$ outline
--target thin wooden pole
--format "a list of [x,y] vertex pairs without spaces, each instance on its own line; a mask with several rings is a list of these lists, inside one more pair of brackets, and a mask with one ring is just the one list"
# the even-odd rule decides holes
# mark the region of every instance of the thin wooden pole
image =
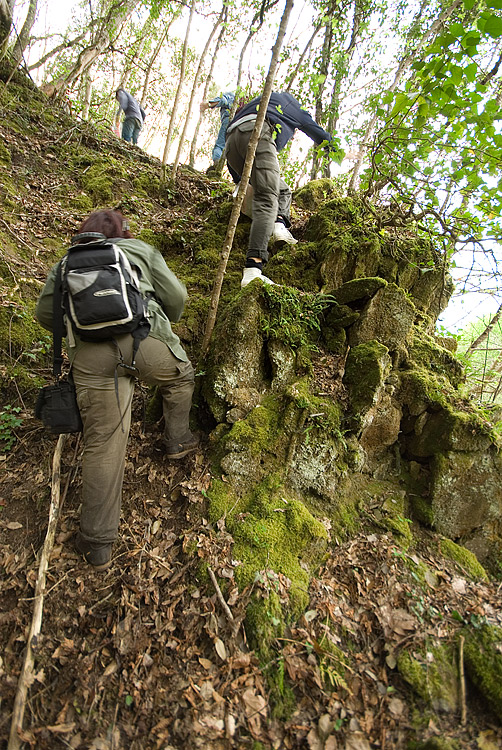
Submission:
[[8,750],[19,750],[22,742],[21,736],[28,688],[33,681],[34,647],[41,628],[46,578],[50,555],[52,551],[60,508],[61,454],[68,435],[62,433],[59,437],[54,453],[52,465],[51,498],[48,527],[40,559],[38,574],[35,591],[33,615],[27,642],[23,666],[19,678],[12,716]]
[[223,281],[230,253],[241,208],[247,189],[256,151],[273,85],[280,52],[286,31],[289,18],[293,5],[293,0],[286,0],[286,3],[275,44],[272,51],[272,56],[253,131],[249,142],[238,192],[234,202],[220,259],[211,296],[210,305],[205,331],[201,347],[202,357],[207,354],[208,349],[215,323]]

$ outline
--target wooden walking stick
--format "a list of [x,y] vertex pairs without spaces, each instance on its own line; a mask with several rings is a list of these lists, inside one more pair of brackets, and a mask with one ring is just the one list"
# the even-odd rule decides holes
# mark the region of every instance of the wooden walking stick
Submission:
[[12,716],[8,750],[19,750],[23,741],[21,737],[28,687],[33,681],[34,647],[41,628],[46,576],[50,555],[53,548],[56,528],[60,510],[60,493],[61,459],[62,452],[67,436],[66,434],[60,434],[52,461],[51,499],[47,531],[40,559],[34,599],[34,606],[32,620],[28,637],[23,666],[19,678]]

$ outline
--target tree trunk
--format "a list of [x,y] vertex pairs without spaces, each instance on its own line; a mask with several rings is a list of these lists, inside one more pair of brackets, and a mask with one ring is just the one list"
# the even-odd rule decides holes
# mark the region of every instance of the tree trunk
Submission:
[[83,40],[92,28],[92,27],[96,25],[96,20],[93,20],[83,33],[71,40],[65,40],[54,48],[42,56],[39,60],[28,67],[28,71],[34,70],[42,66],[49,59],[65,49],[70,49]]
[[[138,37],[133,45],[130,46],[134,48],[134,51],[132,57],[127,56],[121,78],[117,87],[126,89],[128,81],[138,60],[141,56],[148,37],[151,32],[153,21],[152,17],[148,16]],[[119,127],[121,110],[117,107],[112,125],[112,129],[115,131]]]
[[210,45],[218,27],[223,23],[224,19],[228,12],[226,5],[224,1],[222,9],[212,29],[201,54],[195,76],[189,101],[187,114],[182,132],[179,138],[178,148],[172,169],[172,179],[175,179],[177,168],[179,163],[185,137],[190,120],[194,102],[202,70]]
[[92,94],[93,81],[90,74],[88,69],[85,74],[84,81],[84,93],[83,100],[82,117],[85,121],[89,119],[90,106]]
[[[260,10],[256,13],[250,26],[250,30],[242,48],[239,59],[236,87],[236,94],[234,102],[230,112],[230,121],[231,121],[238,107],[239,92],[241,85],[244,55],[250,42],[255,34],[259,31],[263,24],[265,19],[265,13],[277,5],[278,0],[269,0],[269,2],[265,1]],[[259,19],[259,24],[255,28],[255,24]]]
[[203,339],[201,346],[202,355],[206,356],[215,323],[223,281],[241,208],[247,189],[258,142],[264,121],[268,104],[272,90],[280,52],[287,27],[294,0],[287,0],[280,24],[275,44],[272,51],[272,56],[254,128],[249,142],[245,161],[237,195],[234,202],[221,255],[220,263],[216,275],[210,302],[210,306]]
[[319,32],[322,27],[318,22],[315,28],[303,51],[300,56],[299,60],[296,66],[289,79],[287,85],[285,89],[286,92],[291,93],[292,86],[296,78],[306,56],[312,45],[315,38]]
[[173,22],[178,18],[181,13],[183,6],[180,6],[172,16],[160,38],[154,50],[146,67],[145,74],[140,103],[143,108],[146,102],[149,80],[153,66],[159,55],[163,45],[167,37],[170,28]]
[[21,30],[18,36],[12,52],[13,59],[16,66],[19,66],[23,58],[24,51],[28,45],[31,30],[33,26],[35,19],[37,7],[37,0],[30,0],[27,15]]
[[88,46],[80,53],[76,62],[65,78],[65,85],[61,88],[60,97],[71,84],[79,78],[110,45],[116,37],[120,26],[129,18],[135,8],[140,2],[140,0],[124,0],[124,2],[118,6],[113,6],[109,13],[102,21],[98,29],[93,43]]
[[177,89],[173,106],[162,159],[163,171],[163,176],[165,179],[165,167],[166,163],[174,127],[175,118],[177,113],[185,72],[189,36],[196,0],[192,0],[190,7],[190,11],[183,47],[181,64],[180,69],[179,83]]
[[3,59],[7,50],[8,42],[12,24],[12,17],[15,0],[0,0],[0,59]]
[[[212,57],[210,67],[204,86],[202,97],[202,101],[206,101],[208,96],[209,89],[213,74],[214,68],[219,50],[224,36],[227,31],[224,25],[223,26],[218,37]],[[194,167],[197,141],[203,115],[199,112],[199,117],[195,129],[192,141],[189,158],[189,164],[192,169]]]
[[[323,96],[332,54],[333,30],[332,20],[333,10],[331,2],[327,9],[327,18],[320,62],[318,66],[319,75],[323,77],[323,80],[319,82],[315,100],[315,119],[317,123],[321,124],[323,119]],[[320,163],[320,159],[315,151],[312,162],[311,176],[311,180],[316,179],[319,169]]]

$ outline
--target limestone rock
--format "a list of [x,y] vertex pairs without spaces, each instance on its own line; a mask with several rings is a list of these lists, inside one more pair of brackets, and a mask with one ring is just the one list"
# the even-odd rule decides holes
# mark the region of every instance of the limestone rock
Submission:
[[376,340],[385,346],[392,352],[398,351],[406,346],[416,315],[416,309],[410,300],[406,297],[405,292],[394,284],[391,284],[378,290],[361,313],[359,320],[353,326],[350,333],[349,342],[352,347],[369,341]]

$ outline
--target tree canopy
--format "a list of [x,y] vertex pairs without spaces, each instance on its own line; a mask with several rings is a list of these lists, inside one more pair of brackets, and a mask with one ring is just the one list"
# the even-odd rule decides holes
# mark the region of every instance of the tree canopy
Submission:
[[[328,163],[302,135],[280,154],[285,176],[296,187],[316,176],[332,177],[343,192],[360,192],[369,205],[387,205],[385,225],[412,225],[442,242],[444,267],[453,262],[471,269],[469,291],[478,288],[494,296],[493,311],[501,304],[498,268],[502,232],[500,176],[502,141],[500,106],[502,94],[502,0],[349,0],[306,0],[293,8],[275,77],[275,88],[289,90],[335,138],[339,149]],[[95,3],[73,2],[67,27],[57,27],[53,2],[0,0],[0,29],[10,29],[6,51],[15,65],[24,65],[39,85],[50,84],[60,98],[67,98],[74,114],[100,124],[112,124],[116,110],[113,93],[120,84],[139,98],[148,113],[141,147],[168,163],[189,165],[205,168],[219,123],[210,116],[199,122],[195,103],[222,90],[238,90],[238,99],[262,91],[272,49],[284,8],[277,0],[257,2],[198,0],[184,5],[170,0],[101,0]],[[46,33],[40,33],[46,12]]]

